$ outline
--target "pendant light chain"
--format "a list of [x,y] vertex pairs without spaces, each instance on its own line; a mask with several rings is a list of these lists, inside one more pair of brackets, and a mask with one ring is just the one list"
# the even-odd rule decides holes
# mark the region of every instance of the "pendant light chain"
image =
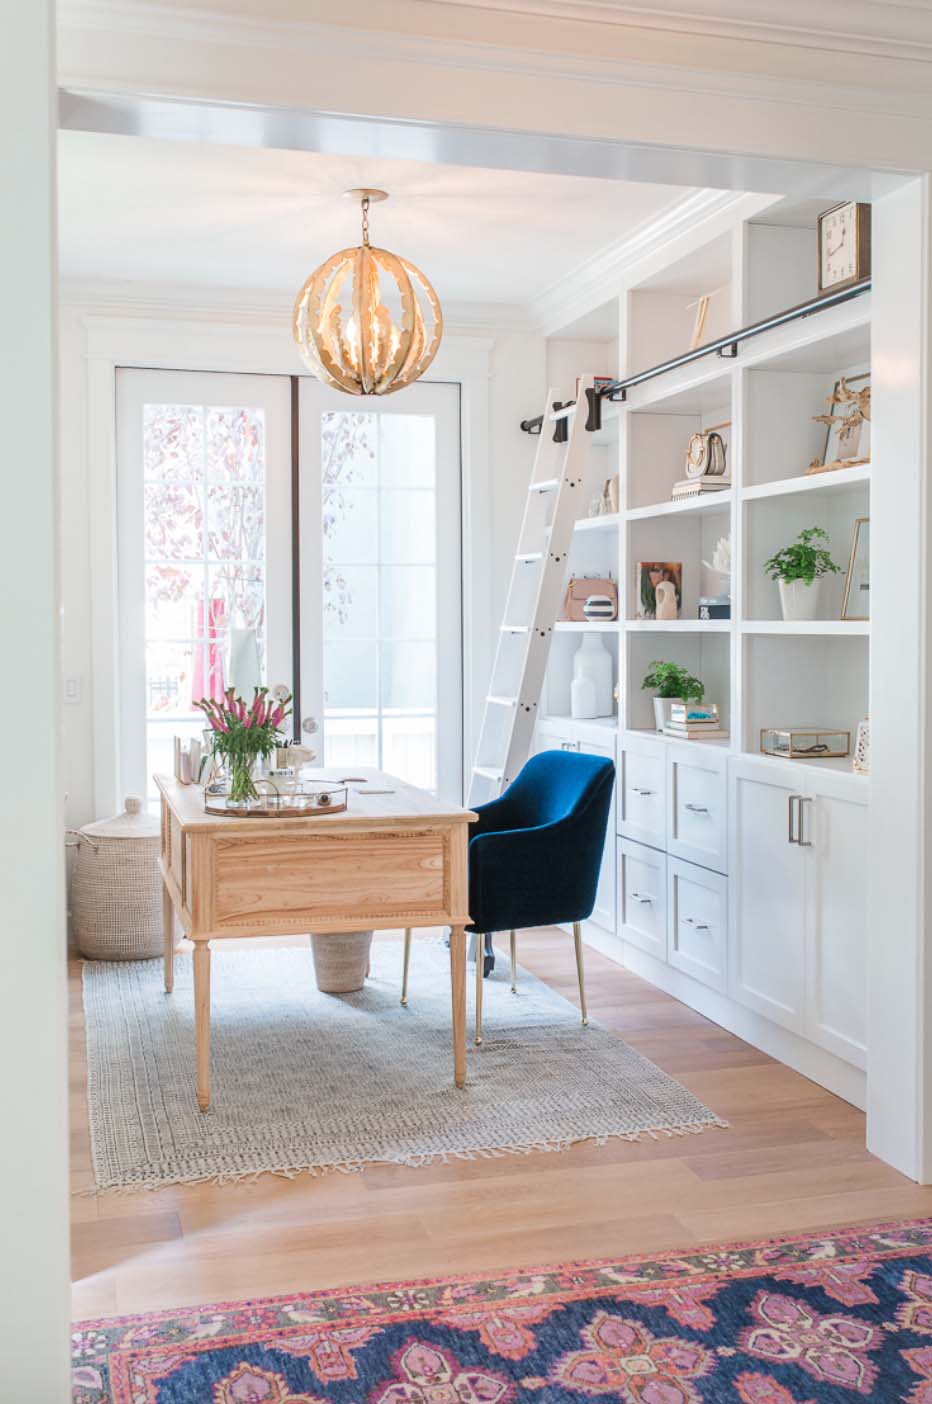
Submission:
[[362,239],[364,247],[369,247],[370,242],[369,237],[369,212],[370,200],[368,194],[362,198],[361,204],[362,214]]

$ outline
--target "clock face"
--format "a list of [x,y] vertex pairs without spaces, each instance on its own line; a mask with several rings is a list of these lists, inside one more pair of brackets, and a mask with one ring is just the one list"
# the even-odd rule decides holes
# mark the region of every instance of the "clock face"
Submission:
[[856,278],[858,261],[858,229],[857,206],[854,201],[826,213],[821,219],[821,288],[827,289]]

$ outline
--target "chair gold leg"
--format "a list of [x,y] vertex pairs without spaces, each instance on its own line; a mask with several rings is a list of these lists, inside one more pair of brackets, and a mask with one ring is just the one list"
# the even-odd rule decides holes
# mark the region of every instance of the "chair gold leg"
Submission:
[[588,1018],[586,1002],[581,927],[579,922],[573,922],[573,933],[577,968],[580,1002],[583,1026],[588,1026]]
[[482,1046],[482,1011],[484,972],[484,935],[478,934],[476,944],[476,1017],[475,1046]]
[[404,934],[403,975],[401,999],[400,1001],[402,1006],[407,1007],[408,1003],[408,982],[412,935],[412,928],[406,928]]
[[511,929],[510,936],[511,983],[511,993],[517,993],[517,971],[516,948],[516,931]]

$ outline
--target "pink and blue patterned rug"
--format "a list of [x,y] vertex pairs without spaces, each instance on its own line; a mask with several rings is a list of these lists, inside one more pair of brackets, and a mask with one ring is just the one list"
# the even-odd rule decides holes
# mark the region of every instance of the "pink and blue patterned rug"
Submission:
[[78,1323],[74,1331],[73,1404],[585,1404],[847,1404],[863,1399],[882,1404],[932,1404],[932,1220],[919,1220],[628,1258],[319,1292]]

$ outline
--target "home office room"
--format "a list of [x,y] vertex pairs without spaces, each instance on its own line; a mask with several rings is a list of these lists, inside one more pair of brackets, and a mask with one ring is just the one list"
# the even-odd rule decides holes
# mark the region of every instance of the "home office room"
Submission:
[[[689,19],[667,7],[372,3],[352,21],[311,3],[44,3],[10,18],[23,63],[5,88],[24,135],[10,178],[24,212],[4,278],[13,323],[53,328],[8,362],[14,454],[40,466],[19,488],[31,535],[10,542],[9,658],[31,669],[48,759],[10,758],[24,804],[7,845],[15,917],[5,1041],[37,1050],[29,1088],[9,1071],[11,1236],[6,1379],[26,1397],[77,1404],[339,1404],[593,1399],[688,1404],[920,1399],[930,1377],[926,1319],[932,1232],[926,1032],[927,445],[929,44],[921,12],[861,2],[844,35],[822,22],[704,4]],[[20,421],[46,422],[54,432],[38,449]]]

